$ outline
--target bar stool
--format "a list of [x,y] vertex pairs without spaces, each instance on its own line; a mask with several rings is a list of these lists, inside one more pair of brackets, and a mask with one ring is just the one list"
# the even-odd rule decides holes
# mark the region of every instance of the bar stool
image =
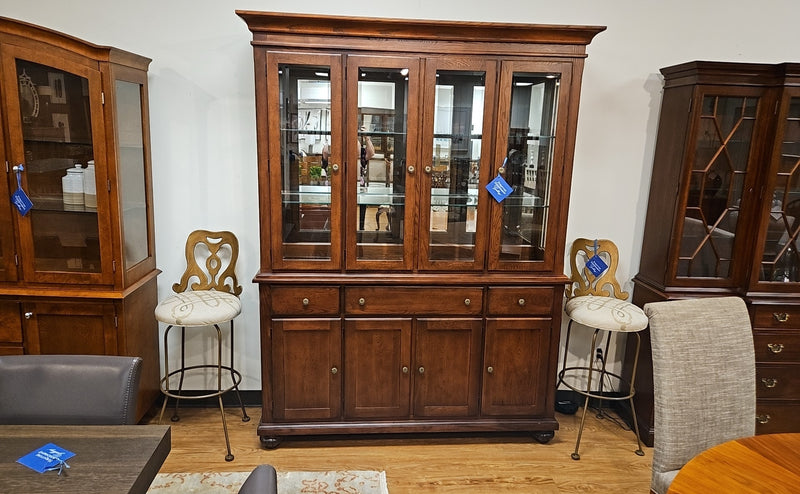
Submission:
[[[156,320],[167,324],[164,334],[164,375],[161,380],[161,391],[165,395],[159,418],[160,423],[170,397],[176,400],[172,421],[179,421],[178,410],[180,400],[197,400],[217,397],[219,405],[227,449],[226,461],[233,461],[222,396],[229,391],[235,390],[242,412],[242,422],[249,421],[238,387],[243,375],[234,368],[234,327],[233,320],[241,311],[241,303],[238,297],[242,290],[236,279],[235,266],[238,255],[238,241],[233,233],[226,231],[217,232],[198,230],[191,233],[187,239],[185,251],[187,267],[179,283],[175,283],[172,288],[176,293],[160,302],[155,310]],[[217,351],[216,362],[187,365],[186,360],[185,336],[187,328],[196,329],[211,326],[216,330]],[[183,395],[183,385],[186,372],[199,369],[214,369],[217,383],[216,389],[201,395]],[[181,327],[180,358],[180,368],[170,371],[168,336],[173,327]],[[226,322],[230,323],[230,355],[229,366],[222,363],[223,346],[223,335],[219,325]],[[171,388],[171,378],[176,374],[180,375],[177,392]],[[223,386],[223,370],[230,375],[230,385]]]
[[[564,310],[569,319],[565,341],[563,361],[558,376],[557,388],[562,384],[585,398],[575,449],[571,456],[575,461],[580,459],[579,448],[590,399],[615,401],[626,400],[630,403],[638,447],[635,453],[640,456],[644,455],[641,444],[633,399],[635,392],[634,384],[641,340],[639,332],[648,326],[648,318],[640,308],[626,301],[629,293],[623,292],[616,278],[619,256],[617,246],[610,240],[595,240],[580,238],[573,242],[570,256],[571,282],[567,290],[567,300]],[[612,333],[634,333],[636,337],[636,347],[634,363],[630,382],[624,381],[621,375],[606,370],[607,357]],[[573,322],[593,329],[588,365],[567,367],[567,358],[570,348],[570,340]],[[603,396],[603,380],[611,378],[627,385],[629,392],[623,396]],[[596,371],[594,364],[596,344],[605,337],[605,350],[602,356],[597,389],[592,390],[593,378]],[[575,378],[587,373],[587,381],[585,389],[569,382],[566,378]]]

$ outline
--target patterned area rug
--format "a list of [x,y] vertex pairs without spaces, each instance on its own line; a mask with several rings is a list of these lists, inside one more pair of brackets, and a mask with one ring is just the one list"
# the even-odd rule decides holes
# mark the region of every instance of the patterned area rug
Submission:
[[[385,472],[380,471],[334,471],[308,472],[299,471],[295,472],[277,472],[278,494],[388,494]],[[236,494],[250,472],[222,472],[220,473],[186,473],[158,474],[148,490],[148,494]]]

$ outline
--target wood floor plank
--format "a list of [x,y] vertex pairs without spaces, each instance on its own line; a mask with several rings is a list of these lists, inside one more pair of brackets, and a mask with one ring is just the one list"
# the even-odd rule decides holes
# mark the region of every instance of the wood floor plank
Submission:
[[[271,464],[279,471],[304,470],[385,470],[390,494],[476,493],[533,493],[552,494],[575,493],[648,493],[653,449],[644,447],[645,457],[635,455],[636,443],[633,433],[606,419],[597,419],[593,413],[588,415],[580,447],[581,461],[570,459],[576,441],[579,416],[557,414],[560,427],[551,443],[542,445],[525,436],[487,435],[459,437],[434,435],[422,436],[361,436],[357,438],[287,438],[276,450],[263,449],[256,433],[260,408],[247,409],[252,421],[243,423],[235,408],[225,411],[235,461],[224,462],[225,446],[219,410],[208,408],[185,408],[179,422],[172,422],[172,451],[160,471],[166,473],[183,472],[248,471],[261,463]],[[149,421],[156,423],[157,416]]]

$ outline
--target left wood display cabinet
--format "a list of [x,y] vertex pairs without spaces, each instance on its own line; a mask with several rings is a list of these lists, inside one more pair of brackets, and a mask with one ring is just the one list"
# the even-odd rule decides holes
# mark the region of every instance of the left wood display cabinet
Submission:
[[[527,431],[542,443],[551,440],[558,425],[554,415],[555,378],[562,309],[564,240],[581,78],[586,46],[603,28],[357,18],[238,11],[253,34],[258,139],[261,234],[261,269],[254,278],[260,287],[263,411],[258,433],[267,447],[276,447],[284,435],[311,434]],[[510,194],[496,201],[489,189]],[[504,184],[489,185],[499,176]]]
[[0,293],[0,354],[96,354],[141,356],[144,360],[138,415],[140,419],[159,394],[158,326],[153,313],[157,296],[153,233],[148,113],[147,72],[150,59],[110,47],[97,46],[51,30],[7,18],[0,18],[0,154],[4,159],[7,179],[0,182]]

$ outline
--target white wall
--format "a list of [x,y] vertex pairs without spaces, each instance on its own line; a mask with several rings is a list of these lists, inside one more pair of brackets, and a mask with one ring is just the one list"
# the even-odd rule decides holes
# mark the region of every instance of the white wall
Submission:
[[250,33],[234,9],[387,17],[600,25],[609,26],[589,45],[582,92],[567,237],[568,245],[575,236],[613,238],[621,250],[621,277],[628,280],[637,272],[661,93],[659,68],[691,60],[766,62],[800,61],[795,32],[800,6],[795,0],[738,1],[734,0],[565,0],[497,0],[486,2],[457,0],[382,2],[304,0],[302,4],[281,0],[141,0],[134,2],[99,0],[53,1],[0,0],[0,15],[39,24],[99,44],[111,45],[152,58],[149,80],[156,239],[160,297],[165,296],[183,271],[183,244],[188,233],[196,228],[231,229],[241,239],[239,273],[244,311],[237,321],[238,366],[245,375],[244,389],[260,389],[259,323],[257,287],[251,281],[258,268],[258,219],[253,67]]

